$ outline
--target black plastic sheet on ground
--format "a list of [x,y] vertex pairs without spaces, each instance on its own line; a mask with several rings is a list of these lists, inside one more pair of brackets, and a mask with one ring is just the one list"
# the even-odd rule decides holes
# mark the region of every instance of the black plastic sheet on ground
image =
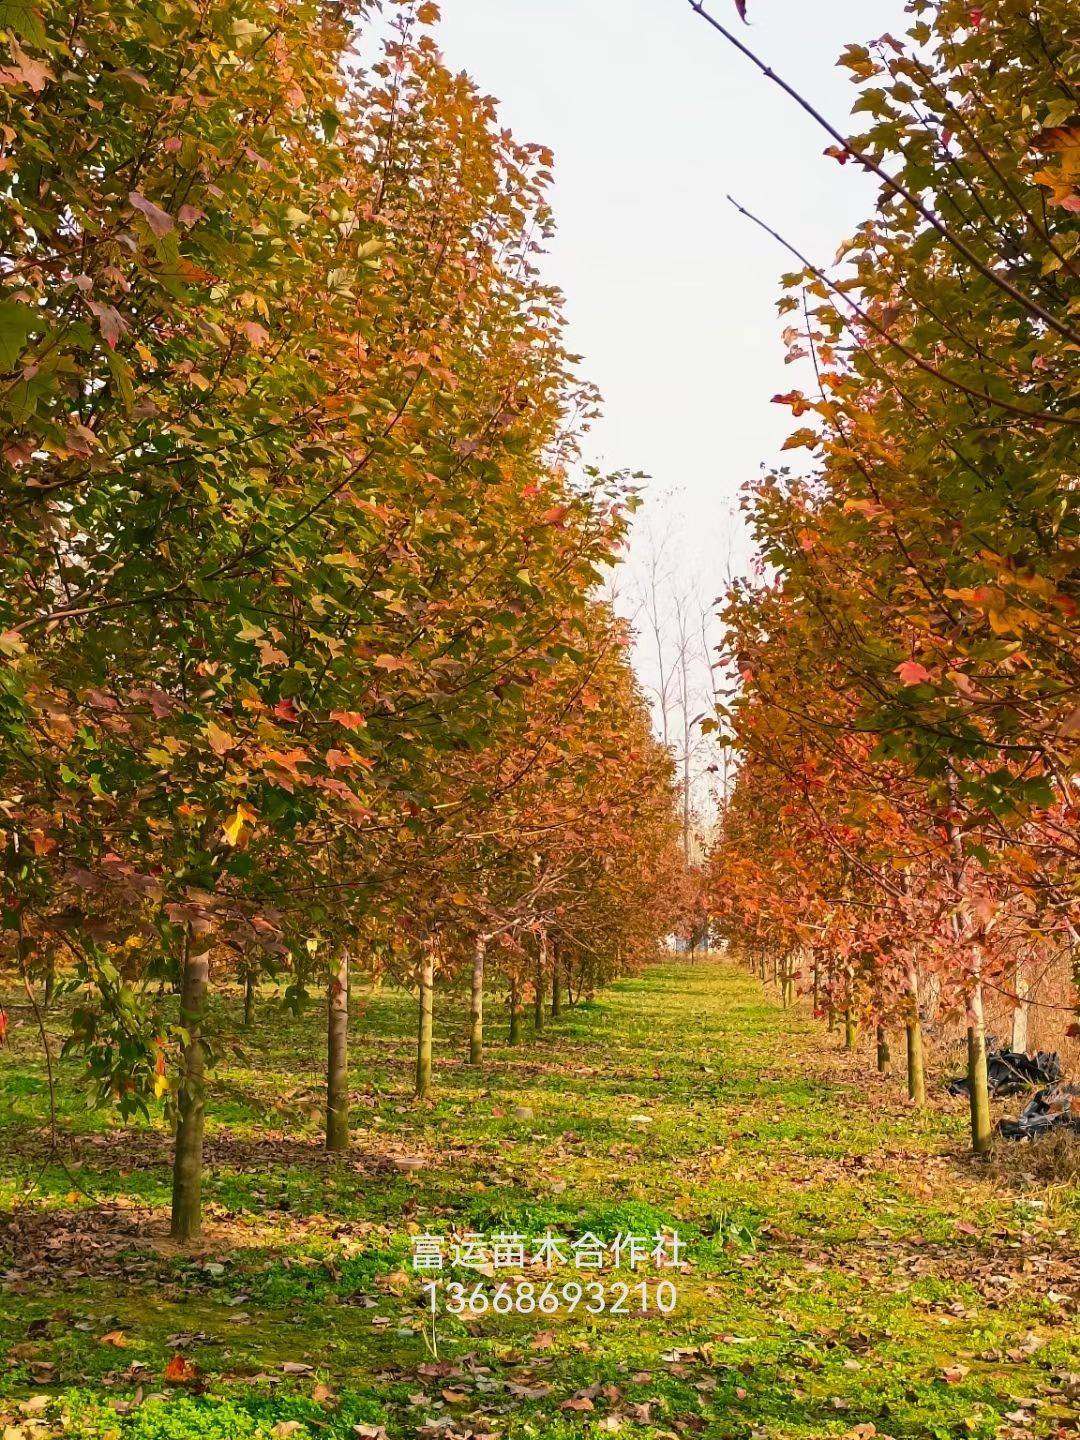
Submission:
[[1039,1091],[1029,1102],[1016,1120],[1001,1120],[998,1129],[1003,1138],[1018,1140],[1035,1138],[1057,1128],[1068,1128],[1080,1135],[1080,1084],[1050,1086]]
[[[1055,1085],[1061,1078],[1061,1063],[1057,1053],[1041,1052],[1034,1056],[1007,1050],[996,1050],[987,1057],[988,1088],[990,1096],[995,1098],[1018,1094],[1035,1086]],[[962,1076],[949,1081],[947,1087],[948,1092],[955,1095],[968,1093],[969,1086],[967,1076]]]

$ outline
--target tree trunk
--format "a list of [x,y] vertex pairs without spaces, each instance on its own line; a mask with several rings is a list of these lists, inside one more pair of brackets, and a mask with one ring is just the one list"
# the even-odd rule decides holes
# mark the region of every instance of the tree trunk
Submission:
[[[972,1147],[974,1154],[984,1154],[990,1149],[992,1141],[990,1122],[985,1025],[982,979],[983,952],[977,936],[972,942],[971,988],[967,999],[968,1043],[968,1084]],[[966,862],[959,828],[949,821],[949,833],[954,859],[955,886],[959,895],[965,898],[968,889],[965,876]],[[955,804],[956,784],[955,777],[950,775],[950,793]],[[955,933],[959,939],[961,928],[958,915],[954,920]]]
[[551,1014],[553,1019],[560,1018],[562,1011],[561,974],[561,967],[557,952],[553,952],[552,990],[551,999]]
[[47,955],[44,991],[44,1010],[48,1011],[52,1003],[55,989],[56,969],[55,954],[51,947]]
[[509,1001],[509,1031],[508,1040],[510,1045],[518,1045],[521,1041],[521,1014],[522,1010],[518,983],[515,979],[511,986]]
[[1018,1002],[1013,1010],[1010,1047],[1014,1052],[1027,1053],[1029,1041],[1030,988],[1026,968],[1023,961],[1018,960],[1015,965],[1014,980],[1015,993]]
[[534,1031],[536,1035],[541,1035],[544,1029],[545,991],[545,982],[541,963],[538,959],[534,976]]
[[428,1099],[431,1092],[432,1070],[432,1039],[434,960],[433,951],[429,945],[424,945],[420,966],[419,985],[418,1036],[416,1064],[416,1097],[421,1100]]
[[853,1002],[855,998],[855,985],[853,968],[848,966],[846,976],[844,1020],[845,1024],[845,1050],[852,1051],[856,1048],[857,1036],[857,1024]]
[[989,1101],[984,1009],[980,959],[974,969],[973,984],[968,1003],[968,1081],[971,1121],[972,1150],[977,1154],[984,1154],[991,1148],[992,1138]]
[[910,1013],[906,1026],[907,1056],[907,1086],[909,1099],[920,1109],[925,1105],[926,1095],[923,1041],[918,972],[914,964],[909,967],[908,976]]
[[182,1050],[178,1092],[178,1116],[174,1147],[171,1223],[171,1237],[182,1243],[197,1239],[201,1231],[201,1192],[205,1111],[205,1051],[202,1038],[209,980],[209,952],[193,953],[191,934],[189,930],[185,935],[180,984],[180,1018],[189,1040]]
[[813,979],[812,983],[813,991],[813,1014],[815,1018],[818,1016],[820,1003],[820,980],[819,963],[815,959],[813,967]]
[[941,980],[937,975],[931,974],[928,978],[925,988],[921,994],[921,1010],[926,1024],[932,1024],[939,1018],[941,995]]
[[876,1052],[877,1068],[880,1073],[887,1074],[891,1067],[891,1053],[887,1031],[884,1025],[878,1024],[876,1032]]
[[255,995],[255,978],[253,973],[249,972],[245,975],[245,986],[243,1020],[243,1027],[248,1030],[252,1027],[254,1019]]
[[325,1146],[329,1152],[346,1152],[349,1147],[349,1096],[347,1047],[349,1008],[349,960],[347,951],[342,951],[336,973],[331,977],[328,987],[328,1020],[326,1124]]
[[784,1008],[790,1008],[794,1001],[794,960],[789,956],[784,958],[782,965],[783,986],[782,991],[782,1001]]
[[849,1004],[844,1011],[845,1031],[845,1051],[855,1051],[857,1038],[857,1026],[854,1014]]
[[484,974],[487,940],[485,936],[478,936],[475,944],[471,976],[470,1040],[469,1049],[469,1064],[476,1066],[483,1063],[483,1020]]
[[906,1026],[907,1056],[907,1088],[909,1099],[920,1109],[925,1103],[925,1080],[921,1022],[917,1019],[908,1022]]

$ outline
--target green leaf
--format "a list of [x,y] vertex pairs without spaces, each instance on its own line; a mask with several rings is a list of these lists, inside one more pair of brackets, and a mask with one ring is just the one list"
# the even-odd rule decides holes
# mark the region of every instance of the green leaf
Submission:
[[40,312],[20,302],[0,301],[0,371],[13,371],[30,335],[36,329],[44,328],[44,319]]
[[134,401],[134,391],[132,383],[132,373],[130,367],[123,358],[110,348],[106,347],[104,353],[118,391],[121,397],[125,411],[130,412]]
[[44,48],[47,44],[47,37],[41,17],[25,0],[0,0],[0,29],[13,31],[30,45]]

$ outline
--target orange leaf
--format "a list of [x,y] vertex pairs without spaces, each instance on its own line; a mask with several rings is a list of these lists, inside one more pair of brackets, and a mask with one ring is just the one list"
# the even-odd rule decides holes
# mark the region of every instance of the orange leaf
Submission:
[[332,711],[329,718],[350,731],[354,731],[366,725],[365,717],[355,712],[343,711]]
[[181,1384],[190,1382],[198,1376],[198,1367],[191,1361],[181,1354],[175,1354],[168,1361],[164,1370],[164,1379],[170,1383]]

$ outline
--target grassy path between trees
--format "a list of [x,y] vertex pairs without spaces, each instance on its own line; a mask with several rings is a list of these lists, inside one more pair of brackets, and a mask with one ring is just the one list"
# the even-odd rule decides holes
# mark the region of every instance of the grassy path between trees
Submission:
[[[436,1104],[420,1110],[408,1098],[414,1014],[410,997],[384,993],[364,997],[352,1033],[353,1153],[339,1162],[319,1150],[321,1024],[286,1017],[264,1001],[251,1036],[219,1057],[211,1101],[207,1240],[197,1254],[181,1255],[163,1239],[168,1195],[168,1140],[163,1128],[104,1129],[101,1115],[81,1110],[75,1065],[60,1065],[61,1145],[71,1171],[46,1167],[27,1205],[16,1197],[45,1161],[45,1087],[33,1057],[30,1017],[18,1012],[0,1069],[0,1430],[7,1440],[62,1434],[105,1440],[309,1436],[569,1436],[620,1431],[629,1437],[1040,1436],[1074,1434],[1080,1410],[1080,1203],[1076,1191],[1005,1177],[965,1159],[963,1104],[944,1100],[913,1118],[896,1082],[877,1078],[868,1052],[854,1062],[801,1011],[783,1012],[751,977],[722,964],[657,968],[550,1022],[543,1037],[512,1051],[496,1040],[483,1073],[461,1065],[468,1016],[442,996],[436,1019]],[[438,1317],[436,1360],[410,1256],[411,1234],[423,1229],[652,1235],[664,1226],[679,1230],[690,1259],[674,1314]]]

